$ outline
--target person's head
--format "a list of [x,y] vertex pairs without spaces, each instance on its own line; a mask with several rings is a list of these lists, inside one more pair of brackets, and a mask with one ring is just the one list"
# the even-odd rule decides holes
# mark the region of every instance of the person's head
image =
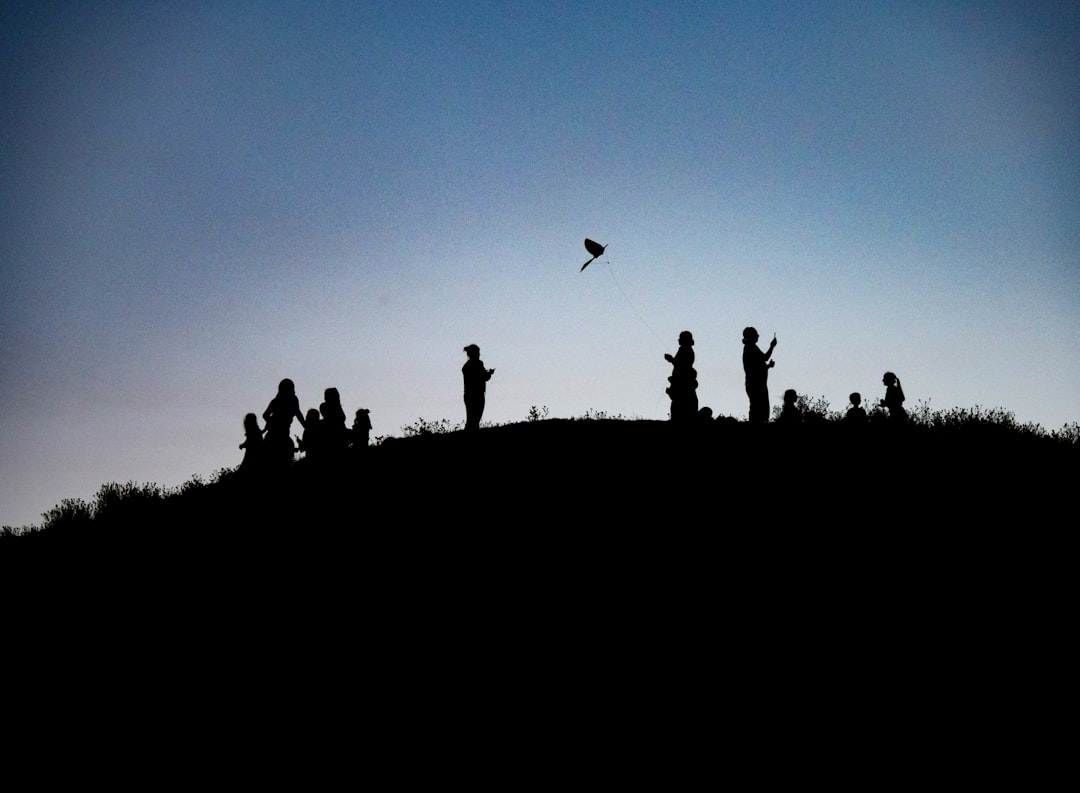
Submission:
[[475,344],[469,344],[463,348],[465,352],[469,358],[478,358],[480,354],[480,348]]
[[368,416],[370,412],[369,409],[360,408],[356,411],[355,416],[355,420],[362,420],[363,418]]
[[295,387],[293,381],[287,378],[280,381],[278,388],[279,395],[295,395]]
[[315,408],[312,408],[307,411],[306,416],[305,423],[309,425],[313,423],[318,423],[320,420],[320,415],[319,410]]
[[340,396],[338,390],[332,387],[324,390],[324,401],[331,404],[340,404]]
[[243,425],[246,432],[259,432],[258,421],[255,413],[249,413],[245,415]]
[[680,333],[678,338],[678,342],[680,346],[694,346],[694,340],[692,335],[690,331],[684,331]]
[[887,371],[883,377],[883,384],[887,386],[892,386],[896,384],[897,378],[895,374]]
[[857,392],[852,392],[849,396],[850,403],[855,407],[859,407],[861,403],[861,395]]
[[752,327],[746,327],[743,331],[743,344],[752,344],[757,342],[759,338],[758,332]]
[[784,394],[783,401],[785,405],[790,406],[795,406],[797,399],[797,392],[793,389],[787,389]]

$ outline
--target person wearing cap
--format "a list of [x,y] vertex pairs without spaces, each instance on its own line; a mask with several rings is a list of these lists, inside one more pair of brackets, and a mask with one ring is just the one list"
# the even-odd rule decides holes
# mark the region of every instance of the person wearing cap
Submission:
[[743,361],[746,391],[749,399],[749,423],[768,423],[770,408],[768,390],[768,370],[776,364],[770,359],[777,343],[775,335],[766,352],[762,352],[757,345],[759,335],[754,327],[746,327],[743,332]]
[[486,384],[491,378],[494,373],[495,369],[486,369],[480,357],[480,348],[475,344],[470,344],[463,348],[467,356],[467,360],[462,369],[464,384],[464,399],[466,411],[466,419],[465,430],[474,431],[478,430],[485,406]]

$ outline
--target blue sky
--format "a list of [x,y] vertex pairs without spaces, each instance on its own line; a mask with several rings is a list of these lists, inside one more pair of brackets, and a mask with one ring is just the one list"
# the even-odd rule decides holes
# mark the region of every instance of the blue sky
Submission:
[[[1080,6],[1073,2],[664,2],[282,2],[9,2],[0,6],[0,439],[0,525],[30,524],[65,497],[90,498],[105,481],[175,484],[239,463],[243,414],[264,410],[282,377],[294,379],[302,408],[317,407],[327,386],[339,388],[346,411],[369,407],[375,435],[395,435],[419,418],[462,421],[461,347],[474,341],[496,374],[489,385],[487,421],[522,421],[534,404],[564,418],[594,410],[649,419],[667,418],[665,354],[683,329],[695,334],[700,401],[719,414],[746,418],[739,340],[746,324],[779,339],[769,386],[773,405],[788,387],[843,408],[853,390],[876,402],[884,370],[899,374],[911,407],[1002,407],[1053,430],[1080,416]],[[585,236],[610,246],[583,274]]]

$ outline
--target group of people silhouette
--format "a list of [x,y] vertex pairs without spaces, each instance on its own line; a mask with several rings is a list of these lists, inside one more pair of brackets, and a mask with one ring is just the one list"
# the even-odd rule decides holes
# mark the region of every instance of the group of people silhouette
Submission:
[[[350,452],[358,453],[369,445],[371,426],[369,410],[364,408],[356,410],[352,427],[346,427],[346,417],[337,388],[325,388],[324,400],[318,409],[312,408],[302,415],[293,380],[286,378],[279,383],[278,390],[262,415],[265,425],[260,428],[256,414],[248,413],[244,419],[245,440],[238,447],[246,451],[240,469],[248,471],[287,466],[298,451],[303,452],[306,458],[314,462],[337,459]],[[295,445],[290,431],[294,417],[303,429],[303,436],[297,436]]]
[[[671,400],[670,418],[674,422],[686,423],[703,417],[711,419],[712,411],[708,408],[698,408],[697,383],[693,337],[691,331],[683,331],[678,338],[679,350],[675,355],[665,354],[664,359],[673,365],[666,392]],[[770,409],[768,386],[768,373],[775,365],[772,355],[777,345],[775,333],[766,350],[758,348],[759,333],[753,326],[744,327],[742,339],[743,347],[742,359],[745,378],[745,388],[749,402],[749,424],[764,424],[769,421]],[[893,372],[886,372],[883,378],[887,393],[879,405],[889,411],[889,419],[898,425],[907,421],[907,414],[903,407],[905,397],[898,377]],[[783,403],[777,422],[785,426],[803,422],[803,417],[798,405],[798,393],[793,389],[787,389],[784,395]],[[861,395],[856,392],[850,395],[851,406],[844,417],[849,423],[856,424],[868,421],[867,413],[861,406]]]
[[[260,428],[256,414],[248,413],[243,420],[245,439],[238,447],[246,452],[240,467],[244,470],[288,465],[299,450],[312,462],[338,459],[349,452],[356,454],[368,446],[372,427],[369,409],[357,409],[351,428],[346,426],[346,417],[337,388],[326,388],[321,405],[302,414],[293,381],[287,378],[279,382],[278,391],[261,416],[266,424]],[[678,337],[678,349],[675,355],[664,353],[664,359],[673,366],[666,392],[671,399],[670,419],[677,423],[688,423],[713,415],[709,408],[699,408],[697,392],[698,386],[693,334],[684,330]],[[743,332],[743,364],[746,391],[749,401],[749,424],[766,424],[769,420],[768,372],[776,365],[771,356],[777,345],[775,333],[765,352],[758,347],[759,334],[754,327],[746,327]],[[462,368],[466,431],[471,433],[479,430],[486,403],[486,386],[496,371],[483,365],[478,344],[469,344],[463,348],[467,359]],[[905,398],[898,376],[887,371],[882,379],[887,392],[880,403],[894,423],[903,423],[908,419],[903,404]],[[802,419],[796,390],[787,389],[777,422],[786,425],[800,423]],[[851,406],[844,417],[851,424],[866,423],[868,418],[859,393],[850,394]],[[303,435],[292,437],[291,430],[293,418],[303,427]]]

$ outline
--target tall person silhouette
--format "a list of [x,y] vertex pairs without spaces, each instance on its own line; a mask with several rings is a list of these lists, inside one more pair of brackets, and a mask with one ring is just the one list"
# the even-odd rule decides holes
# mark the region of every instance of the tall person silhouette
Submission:
[[776,364],[770,359],[777,342],[775,334],[766,352],[762,352],[757,345],[759,335],[754,327],[746,327],[743,332],[743,362],[746,390],[749,400],[749,423],[768,423],[770,408],[768,390],[768,370]]
[[463,348],[467,356],[467,360],[462,369],[464,385],[464,399],[466,411],[466,418],[465,431],[477,431],[485,408],[486,392],[486,385],[496,370],[486,369],[480,357],[480,348],[475,344],[470,344]]
[[675,355],[665,354],[663,359],[672,364],[672,374],[668,379],[670,384],[666,391],[671,400],[670,418],[674,422],[689,422],[698,418],[697,373],[694,367],[695,358],[693,337],[690,331],[683,331],[678,338],[679,349]]
[[292,461],[295,450],[290,434],[291,422],[295,417],[303,428],[305,420],[301,413],[293,381],[287,378],[280,381],[277,394],[270,402],[262,417],[266,423],[265,438],[267,455],[277,464],[286,464]]
[[320,405],[319,411],[322,421],[321,429],[322,433],[322,438],[327,454],[333,457],[344,453],[348,443],[348,435],[346,425],[346,416],[342,406],[338,389],[332,387],[324,390],[324,401]]

